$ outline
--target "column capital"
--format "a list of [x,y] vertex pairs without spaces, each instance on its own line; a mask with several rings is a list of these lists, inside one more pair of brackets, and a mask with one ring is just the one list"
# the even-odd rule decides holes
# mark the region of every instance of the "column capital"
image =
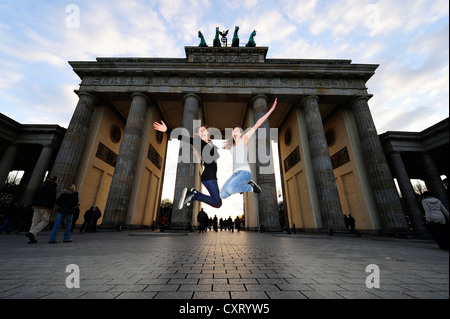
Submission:
[[317,102],[319,101],[319,97],[316,95],[307,95],[309,96],[304,96],[300,101],[300,105],[302,105],[307,101],[311,99],[313,99],[317,101]]
[[192,97],[197,99],[199,103],[201,103],[201,99],[200,96],[196,95],[198,94],[192,93],[187,93],[187,94],[183,96],[183,101],[185,102],[187,98],[188,98]]
[[137,96],[141,96],[142,97],[148,102],[150,101],[150,98],[144,93],[140,92],[136,92],[131,94],[131,98],[133,99]]
[[368,95],[358,95],[354,96],[351,100],[351,104],[352,104],[361,100],[363,100],[367,102],[369,100],[374,96],[370,94],[366,94]]
[[262,94],[258,94],[254,96],[253,96],[250,101],[251,105],[252,104],[258,99],[262,98],[266,100],[267,103],[269,99],[268,99],[267,95]]
[[75,92],[78,96],[80,98],[83,96],[87,96],[93,99],[95,102],[98,101],[98,97],[92,92],[82,91],[75,91]]

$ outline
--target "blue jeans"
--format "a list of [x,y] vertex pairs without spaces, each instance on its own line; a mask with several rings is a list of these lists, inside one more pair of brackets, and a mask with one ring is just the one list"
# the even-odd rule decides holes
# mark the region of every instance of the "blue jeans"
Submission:
[[210,196],[203,194],[199,192],[195,193],[193,199],[194,200],[203,202],[215,208],[220,208],[222,205],[222,200],[220,196],[219,190],[217,182],[217,179],[212,179],[210,180],[202,181],[202,183],[208,191],[210,195]]
[[221,198],[224,199],[232,195],[232,194],[248,192],[252,192],[253,190],[252,186],[248,183],[251,179],[251,171],[241,170],[234,173],[225,183],[222,188],[221,193]]
[[51,233],[49,241],[55,241],[58,230],[64,218],[66,219],[65,232],[63,240],[67,240],[71,238],[70,233],[73,215],[72,214],[68,215],[58,212],[56,220],[53,228]]

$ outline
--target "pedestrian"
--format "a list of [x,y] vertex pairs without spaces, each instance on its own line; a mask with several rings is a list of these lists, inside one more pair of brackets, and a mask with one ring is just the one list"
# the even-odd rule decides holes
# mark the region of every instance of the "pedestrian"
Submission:
[[241,222],[239,217],[238,215],[235,219],[234,224],[235,222],[235,229],[239,232],[240,232]]
[[31,226],[29,232],[25,234],[29,239],[28,244],[37,243],[36,236],[41,231],[47,226],[49,222],[49,218],[55,204],[56,200],[56,195],[58,183],[58,178],[55,176],[51,176],[37,189],[34,195],[32,203],[33,210],[33,214]]
[[66,189],[65,189],[57,199],[56,204],[58,207],[56,220],[49,239],[49,244],[57,243],[56,238],[57,233],[60,226],[63,220],[65,219],[65,231],[64,235],[63,242],[73,242],[70,234],[71,230],[73,215],[78,205],[78,199],[79,201],[78,193],[74,184],[73,184]]
[[[219,157],[218,149],[212,142],[209,137],[208,126],[203,124],[197,130],[197,137],[188,137],[190,143],[201,158],[203,163],[204,169],[201,175],[201,182],[209,192],[209,196],[204,194],[193,188],[185,187],[179,200],[178,208],[181,210],[184,205],[189,206],[191,205],[193,201],[199,201],[207,204],[215,208],[220,208],[222,205],[217,179],[217,160]],[[155,122],[154,125],[154,129],[163,132],[167,132],[169,136],[171,132],[162,120],[161,123]],[[183,141],[183,135],[179,135],[177,139]]]
[[433,238],[441,249],[449,249],[449,230],[448,225],[449,213],[440,200],[434,197],[432,193],[426,190],[423,195],[422,205],[424,209],[425,213],[425,218],[427,222],[427,226],[433,237]]
[[13,228],[14,228],[14,223],[17,218],[16,214],[17,212],[17,203],[13,203],[6,208],[5,220],[0,228],[0,235],[4,229],[8,235]]
[[238,126],[234,127],[232,133],[232,139],[225,144],[224,148],[232,151],[233,165],[233,175],[226,181],[221,190],[220,196],[223,199],[227,198],[233,194],[248,192],[260,193],[261,189],[255,182],[251,180],[251,174],[252,174],[248,160],[248,140],[253,136],[256,131],[265,121],[275,109],[277,104],[277,100],[276,98],[270,110],[258,120],[254,126],[244,134],[242,128]]
[[83,217],[84,219],[84,221],[81,227],[79,232],[82,233],[84,229],[84,232],[90,231],[92,226],[92,218],[94,211],[94,207],[92,206],[91,205],[90,209],[85,212]]
[[199,233],[207,232],[206,231],[206,224],[208,220],[208,216],[205,211],[201,208],[197,215],[197,221],[199,224],[199,228],[198,226]]
[[349,229],[351,233],[354,233],[355,231],[355,225],[356,221],[355,220],[352,216],[351,214],[348,215],[348,219]]
[[221,231],[223,231],[224,225],[224,219],[221,217],[219,220],[219,226]]
[[160,227],[160,232],[164,232],[165,230],[165,229],[167,222],[167,218],[163,213],[162,216],[161,216],[159,221]]
[[448,178],[445,178],[443,181],[443,182],[445,189],[448,201],[450,202],[450,189],[449,185]]
[[344,215],[344,223],[347,230],[350,230],[349,218],[345,213]]
[[75,207],[74,214],[73,212],[72,224],[70,232],[73,232],[73,230],[76,224],[77,219],[78,220],[80,213],[80,211],[79,204]]
[[93,213],[92,218],[91,230],[92,232],[96,232],[97,230],[97,223],[100,218],[101,218],[102,214],[99,208],[96,206]]
[[213,219],[213,230],[216,232],[218,232],[218,219],[216,214]]
[[227,221],[228,228],[232,230],[232,232],[234,232],[233,221],[230,215]]

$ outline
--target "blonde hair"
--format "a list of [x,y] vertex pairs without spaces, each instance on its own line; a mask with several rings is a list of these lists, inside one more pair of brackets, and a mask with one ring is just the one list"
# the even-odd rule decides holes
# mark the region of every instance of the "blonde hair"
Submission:
[[76,190],[76,186],[73,184],[71,184],[67,189],[70,191],[75,192]]

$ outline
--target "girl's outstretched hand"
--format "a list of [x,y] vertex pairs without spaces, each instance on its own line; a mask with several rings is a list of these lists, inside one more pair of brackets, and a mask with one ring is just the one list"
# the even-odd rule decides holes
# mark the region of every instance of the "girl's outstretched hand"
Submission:
[[165,123],[161,120],[161,123],[155,122],[154,122],[153,126],[155,130],[163,132],[166,132],[167,131],[167,127]]

